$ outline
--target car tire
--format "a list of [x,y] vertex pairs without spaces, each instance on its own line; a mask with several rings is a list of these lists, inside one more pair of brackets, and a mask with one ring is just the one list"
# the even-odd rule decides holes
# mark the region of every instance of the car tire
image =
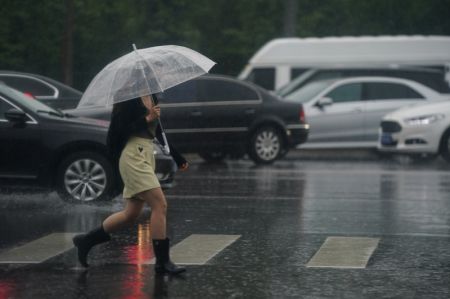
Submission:
[[450,129],[448,129],[443,135],[441,140],[440,147],[440,154],[445,161],[450,162]]
[[276,128],[269,126],[265,126],[260,128],[255,131],[250,140],[249,151],[248,153],[250,158],[257,164],[268,164],[272,163],[281,156],[281,153],[283,153],[284,145],[282,134]]
[[108,159],[99,153],[88,151],[83,151],[70,154],[60,163],[57,170],[56,185],[56,189],[61,198],[66,201],[78,203],[93,202],[93,201],[110,200],[114,195],[114,186],[115,179],[112,165]]
[[226,154],[224,152],[216,151],[217,152],[214,151],[210,152],[200,152],[199,155],[202,159],[209,163],[217,163],[222,162],[225,158]]

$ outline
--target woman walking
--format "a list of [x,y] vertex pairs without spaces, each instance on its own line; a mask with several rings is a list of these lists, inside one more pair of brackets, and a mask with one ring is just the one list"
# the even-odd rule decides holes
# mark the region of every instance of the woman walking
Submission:
[[[78,260],[84,267],[88,267],[87,256],[91,248],[96,245],[110,240],[110,234],[133,224],[137,220],[146,202],[151,208],[150,226],[152,237],[153,249],[156,257],[155,272],[160,273],[178,274],[184,272],[185,268],[179,267],[171,262],[169,252],[170,245],[166,233],[166,215],[167,205],[165,197],[154,171],[155,167],[155,160],[153,150],[153,138],[162,139],[162,131],[159,125],[160,108],[157,104],[157,99],[155,95],[149,95],[114,104],[107,139],[107,144],[116,165],[118,164],[120,174],[124,184],[123,197],[127,200],[124,210],[113,214],[104,220],[100,227],[85,234],[75,236],[73,241],[78,250]],[[187,161],[170,146],[171,154],[180,170],[185,170],[189,167]]]

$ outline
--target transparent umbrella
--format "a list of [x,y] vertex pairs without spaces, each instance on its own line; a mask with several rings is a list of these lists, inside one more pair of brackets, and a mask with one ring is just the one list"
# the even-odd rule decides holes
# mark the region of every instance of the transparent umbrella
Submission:
[[215,63],[203,55],[191,49],[180,46],[170,45],[153,47],[142,49],[137,49],[133,44],[134,50],[110,63],[96,75],[84,93],[77,107],[98,106],[107,106],[119,102],[150,94],[158,93],[184,82],[204,74],[208,72]]
[[[77,107],[97,107],[108,106],[118,102],[124,101],[151,94],[162,92],[167,89],[204,74],[208,72],[215,63],[211,60],[203,55],[191,49],[185,47],[173,45],[160,46],[141,49],[137,49],[133,43],[133,51],[117,59],[110,63],[96,75],[84,93]],[[165,133],[163,130],[164,146],[164,150],[168,155],[169,149]],[[160,122],[161,130],[162,126]]]

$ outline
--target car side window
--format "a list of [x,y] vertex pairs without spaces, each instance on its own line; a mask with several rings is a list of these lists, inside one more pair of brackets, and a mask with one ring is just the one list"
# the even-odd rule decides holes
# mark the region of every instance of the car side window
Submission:
[[423,72],[418,72],[420,71],[415,72],[399,71],[399,77],[419,82],[441,93],[450,93],[450,88],[449,84],[445,81],[444,74],[445,73],[437,71]]
[[202,102],[208,102],[231,101],[240,101],[259,100],[259,97],[255,90],[245,85],[225,80],[206,79],[202,80],[198,80],[198,100]]
[[273,68],[254,68],[249,75],[246,80],[254,83],[260,86],[269,90],[273,90],[275,87],[275,69]]
[[192,80],[185,82],[174,87],[168,89],[158,95],[158,98],[164,102],[165,101],[168,103],[181,103],[196,102],[198,97],[197,93],[197,80]]
[[0,120],[6,120],[5,113],[6,112],[10,109],[14,108],[14,107],[2,99],[0,97]]
[[345,84],[337,87],[327,94],[325,97],[331,98],[335,103],[350,102],[361,101],[362,99],[362,84],[360,83],[348,83],[350,84]]
[[38,96],[54,96],[56,91],[49,86],[37,80],[31,78],[19,76],[6,76],[2,75],[4,76],[0,76],[0,80],[4,82],[7,85],[11,87],[24,93],[28,93],[35,97]]
[[379,75],[377,70],[365,69],[349,69],[351,70],[347,70],[343,73],[345,73],[345,77],[349,77],[364,76],[374,76]]
[[370,83],[365,83],[364,99],[369,100],[374,100],[397,99],[424,99],[424,97],[414,90],[408,86],[403,84],[395,83],[372,82]]

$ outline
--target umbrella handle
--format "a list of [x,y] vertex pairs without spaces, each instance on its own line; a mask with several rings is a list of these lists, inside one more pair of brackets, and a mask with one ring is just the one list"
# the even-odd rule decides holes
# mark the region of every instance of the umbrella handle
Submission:
[[158,119],[159,123],[162,133],[162,135],[164,143],[163,150],[164,154],[169,155],[170,153],[170,148],[168,144],[168,142],[166,136],[166,135],[162,126],[162,124],[160,120],[159,121]]
[[[159,118],[158,120],[162,133],[163,140],[165,144],[164,143],[163,150],[164,154],[169,155],[170,153],[170,148],[168,144],[167,138],[165,133],[161,122]],[[132,45],[133,49],[137,55],[139,55],[136,45],[133,43]],[[146,77],[143,67],[141,70],[144,77],[145,79]],[[148,91],[149,89],[149,94],[151,94],[149,85],[148,84],[147,80],[146,80]],[[155,104],[153,101],[153,97],[152,100],[153,104]]]

